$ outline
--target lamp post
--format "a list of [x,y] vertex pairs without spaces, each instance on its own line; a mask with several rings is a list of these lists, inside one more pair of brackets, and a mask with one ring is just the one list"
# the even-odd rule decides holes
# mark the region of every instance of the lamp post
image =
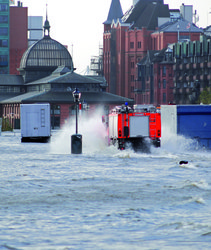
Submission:
[[73,92],[72,94],[73,94],[74,101],[76,105],[76,134],[75,134],[71,136],[71,153],[74,154],[81,154],[82,152],[82,135],[78,134],[78,111],[79,103],[81,95],[80,91],[76,88]]

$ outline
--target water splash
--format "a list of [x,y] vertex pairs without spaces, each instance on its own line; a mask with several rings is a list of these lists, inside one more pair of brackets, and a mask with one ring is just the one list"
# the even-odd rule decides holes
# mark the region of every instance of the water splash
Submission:
[[183,153],[187,151],[192,151],[197,149],[198,147],[198,146],[195,141],[195,140],[188,138],[185,137],[185,136],[174,134],[176,133],[171,133],[170,131],[166,130],[165,133],[162,134],[161,143],[161,148],[164,150],[171,151],[169,152],[176,153]]
[[[94,153],[98,151],[101,151],[107,147],[107,141],[106,139],[107,133],[105,125],[102,123],[102,119],[103,111],[100,107],[93,115],[88,117],[84,115],[79,116],[78,127],[78,133],[82,135],[82,149],[83,153]],[[67,124],[65,124],[61,130],[53,133],[51,144],[51,152],[59,154],[71,154],[71,135],[75,134],[75,119],[71,119],[73,120],[69,120]]]

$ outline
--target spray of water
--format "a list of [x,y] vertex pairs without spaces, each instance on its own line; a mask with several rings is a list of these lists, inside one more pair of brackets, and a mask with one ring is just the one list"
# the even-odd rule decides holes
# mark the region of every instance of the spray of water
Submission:
[[184,137],[185,136],[175,134],[173,133],[167,133],[167,131],[163,137],[162,135],[161,142],[161,146],[162,150],[166,150],[173,153],[184,153],[188,151],[192,151],[198,149],[198,145],[196,141],[192,139]]
[[[100,108],[94,112],[94,114],[88,116],[86,115],[79,115],[78,124],[78,133],[82,135],[82,149],[83,153],[93,153],[104,150],[107,147],[108,143],[106,138],[107,134],[106,127],[102,122],[103,109]],[[76,130],[75,123],[75,117],[69,120],[67,124],[64,125],[62,129],[57,132],[54,132],[52,137],[51,144],[51,152],[59,154],[71,154],[71,135],[75,134]]]
[[[105,154],[109,154],[113,156],[120,156],[143,155],[150,155],[141,152],[135,153],[130,147],[126,150],[122,151],[117,150],[117,147],[112,146],[108,147],[108,135],[106,126],[102,122],[103,109],[100,108],[93,113],[93,114],[88,116],[84,115],[79,116],[78,129],[78,133],[82,135],[82,152],[86,154],[101,153]],[[154,155],[172,155],[180,153],[184,153],[188,151],[192,151],[197,148],[197,144],[192,140],[176,134],[167,128],[162,128],[161,148],[157,148],[151,147],[150,152]],[[62,129],[58,131],[53,131],[53,134],[50,146],[52,153],[59,154],[71,154],[71,135],[75,134],[75,117],[73,117],[68,123],[64,125]]]

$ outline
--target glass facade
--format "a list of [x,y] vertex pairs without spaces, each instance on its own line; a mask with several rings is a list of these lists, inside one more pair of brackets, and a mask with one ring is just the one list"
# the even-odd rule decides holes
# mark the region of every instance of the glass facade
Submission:
[[73,68],[72,60],[71,56],[66,48],[58,42],[54,40],[49,38],[44,38],[39,41],[31,46],[24,54],[21,60],[20,68],[35,67],[52,67],[65,66],[71,69]]
[[9,74],[9,0],[0,0],[0,74]]

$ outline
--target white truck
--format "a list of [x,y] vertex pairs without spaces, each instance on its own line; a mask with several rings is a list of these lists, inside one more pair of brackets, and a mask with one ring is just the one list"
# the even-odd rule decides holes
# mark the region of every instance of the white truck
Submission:
[[50,111],[50,106],[49,102],[44,104],[22,104],[20,105],[21,111],[21,142],[49,142],[51,136],[51,132]]

